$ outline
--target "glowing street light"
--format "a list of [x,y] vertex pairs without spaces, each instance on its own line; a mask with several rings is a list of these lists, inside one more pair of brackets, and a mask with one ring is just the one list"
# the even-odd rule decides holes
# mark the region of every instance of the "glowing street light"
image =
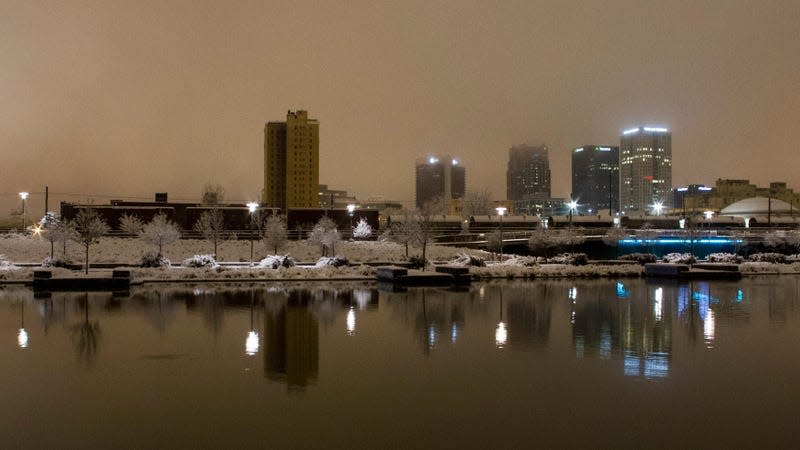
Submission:
[[248,202],[246,205],[250,214],[250,265],[253,266],[253,231],[255,220],[255,214],[259,206],[259,204],[255,202]]
[[25,203],[28,197],[29,197],[29,193],[27,192],[20,192],[19,195],[22,200],[22,229],[24,233],[25,227]]
[[655,215],[658,216],[661,214],[664,208],[663,203],[659,201],[656,201],[652,206],[652,210]]
[[355,204],[348,204],[347,206],[347,210],[350,217],[351,238],[354,233],[354,225],[353,221],[354,213],[356,206]]
[[500,218],[500,258],[502,262],[503,256],[503,217],[505,214],[507,210],[507,208],[503,207],[498,207],[497,206],[496,211]]
[[571,199],[567,206],[568,206],[569,210],[569,223],[571,227],[572,223],[573,213],[578,211],[577,210],[578,204],[576,200],[572,199]]

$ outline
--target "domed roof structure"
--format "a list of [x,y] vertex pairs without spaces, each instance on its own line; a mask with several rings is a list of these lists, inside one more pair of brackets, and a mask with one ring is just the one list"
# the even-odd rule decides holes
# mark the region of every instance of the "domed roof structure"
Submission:
[[766,197],[752,197],[733,203],[720,211],[720,215],[743,216],[765,215],[769,214],[776,215],[791,214],[792,208],[790,204],[781,200],[775,199],[770,199]]

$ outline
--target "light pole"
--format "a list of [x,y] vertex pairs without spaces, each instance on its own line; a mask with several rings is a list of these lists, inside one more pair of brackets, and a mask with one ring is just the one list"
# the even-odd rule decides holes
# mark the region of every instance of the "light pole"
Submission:
[[259,204],[255,202],[248,202],[247,205],[250,215],[250,265],[253,266],[253,230],[255,219],[255,214],[258,208]]
[[351,238],[351,241],[354,237],[354,225],[353,223],[354,213],[356,206],[355,204],[348,204],[347,206],[347,210],[350,217]]
[[26,220],[25,215],[25,204],[27,197],[28,199],[29,193],[27,192],[20,192],[19,195],[22,200],[22,230],[24,234],[25,228],[25,224]]
[[496,211],[500,218],[500,258],[502,262],[503,256],[503,243],[504,245],[503,236],[503,217],[507,209],[508,208],[502,207],[498,207],[497,206]]
[[570,228],[572,225],[573,217],[573,213],[576,209],[578,205],[577,201],[576,201],[572,198],[568,204],[569,210],[569,222]]
[[664,208],[663,203],[659,201],[656,201],[652,206],[652,210],[655,215],[657,216],[661,215],[662,212]]

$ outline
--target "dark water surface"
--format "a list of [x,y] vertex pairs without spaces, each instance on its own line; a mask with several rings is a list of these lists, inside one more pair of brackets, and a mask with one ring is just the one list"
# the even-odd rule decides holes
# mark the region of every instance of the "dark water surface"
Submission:
[[800,276],[766,276],[734,282],[652,282],[641,280],[542,281],[477,284],[462,292],[433,288],[391,293],[370,286],[326,284],[234,286],[202,285],[147,286],[121,296],[102,293],[62,293],[35,297],[29,289],[0,288],[0,440],[2,448],[233,448],[497,448],[630,447],[663,448],[800,447]]

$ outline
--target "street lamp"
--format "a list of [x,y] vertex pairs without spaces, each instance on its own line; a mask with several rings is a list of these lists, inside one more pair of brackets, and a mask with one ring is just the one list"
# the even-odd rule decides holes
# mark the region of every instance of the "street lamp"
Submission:
[[658,216],[661,214],[664,208],[663,203],[659,201],[656,201],[652,206],[652,210],[655,215]]
[[350,217],[351,236],[351,240],[353,238],[354,230],[353,218],[356,205],[354,204],[348,204],[347,206],[347,210]]
[[500,218],[500,258],[502,262],[503,256],[503,243],[504,245],[503,236],[503,217],[508,208],[503,207],[498,207],[497,206],[496,211]]
[[577,210],[578,202],[573,199],[572,198],[568,204],[569,212],[569,222],[570,226],[572,225],[573,213],[573,212]]
[[246,204],[248,208],[250,215],[250,264],[252,267],[253,263],[253,229],[255,218],[255,214],[258,208],[259,204],[255,202],[250,202]]
[[19,195],[22,200],[22,230],[24,233],[25,227],[25,202],[29,195],[29,193],[27,192],[20,192]]

